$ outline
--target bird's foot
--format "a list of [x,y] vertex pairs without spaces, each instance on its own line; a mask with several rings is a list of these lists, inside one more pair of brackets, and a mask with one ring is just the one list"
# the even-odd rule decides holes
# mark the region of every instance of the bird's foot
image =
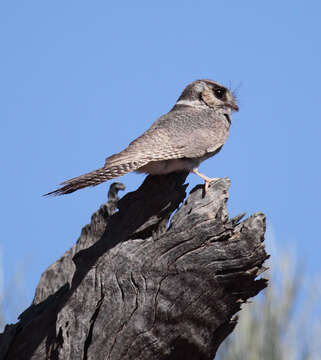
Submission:
[[206,193],[208,189],[210,183],[216,182],[217,181],[221,179],[217,178],[209,178],[207,179],[208,180],[204,179],[205,184],[204,182],[204,192]]
[[210,178],[203,174],[199,172],[197,168],[195,169],[193,169],[192,172],[200,177],[204,180],[204,193],[206,194],[207,191],[210,184],[210,183],[215,182],[219,180],[219,178]]

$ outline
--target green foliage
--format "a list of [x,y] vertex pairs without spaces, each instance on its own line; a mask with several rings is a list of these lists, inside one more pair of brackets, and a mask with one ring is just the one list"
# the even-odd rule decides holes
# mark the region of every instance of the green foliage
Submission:
[[8,286],[4,287],[3,274],[3,269],[2,262],[0,256],[0,332],[2,332],[5,324],[12,321],[16,321],[17,316],[21,313],[26,306],[24,282],[24,272],[21,267],[17,267],[14,273],[9,281]]
[[321,360],[321,309],[320,305],[321,293],[317,282],[310,281],[305,274],[303,267],[298,264],[295,256],[284,252],[279,257],[279,261],[268,265],[270,269],[268,274],[263,277],[269,277],[269,285],[263,294],[253,299],[251,303],[244,304],[239,317],[239,322],[234,331],[225,341],[219,349],[216,359],[225,360]]

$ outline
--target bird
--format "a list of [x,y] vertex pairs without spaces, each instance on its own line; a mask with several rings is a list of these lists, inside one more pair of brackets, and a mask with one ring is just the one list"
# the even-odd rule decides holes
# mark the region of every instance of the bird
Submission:
[[199,172],[198,167],[203,161],[213,156],[219,152],[227,139],[232,120],[231,113],[239,110],[235,97],[232,91],[215,81],[207,79],[200,79],[192,82],[186,86],[173,107],[168,113],[159,117],[144,133],[129,144],[127,148],[107,158],[103,167],[83,175],[64,181],[58,189],[44,195],[59,195],[68,194],[83,188],[90,187],[121,176],[130,172],[143,173],[154,175],[163,175],[180,171],[191,172],[201,177],[205,183],[205,194],[211,182],[217,182],[218,178],[211,178]]

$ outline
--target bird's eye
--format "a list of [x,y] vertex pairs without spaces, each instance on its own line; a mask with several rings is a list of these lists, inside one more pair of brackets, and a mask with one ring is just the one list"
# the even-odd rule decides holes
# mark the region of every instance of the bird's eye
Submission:
[[215,93],[216,98],[221,99],[222,99],[225,93],[225,89],[219,88],[218,88],[214,90],[214,95]]

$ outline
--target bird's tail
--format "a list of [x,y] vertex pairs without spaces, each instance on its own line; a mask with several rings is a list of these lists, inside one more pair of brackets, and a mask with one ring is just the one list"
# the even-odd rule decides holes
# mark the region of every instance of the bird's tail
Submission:
[[145,162],[136,161],[138,162],[125,162],[114,166],[104,167],[83,175],[73,178],[62,183],[63,186],[56,190],[48,193],[43,196],[54,196],[68,194],[80,189],[91,186],[95,186],[106,181],[123,175],[127,173],[135,170]]
[[95,186],[112,178],[117,176],[114,176],[104,168],[101,168],[86,174],[67,180],[60,184],[63,186],[56,190],[48,193],[43,196],[50,196],[48,195],[54,196],[68,194],[80,189],[91,186]]

